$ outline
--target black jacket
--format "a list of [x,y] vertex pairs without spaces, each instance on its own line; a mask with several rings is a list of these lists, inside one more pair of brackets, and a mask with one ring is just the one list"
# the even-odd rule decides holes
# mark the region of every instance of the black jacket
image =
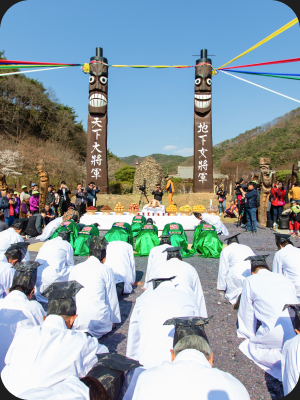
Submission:
[[226,199],[227,192],[226,189],[222,190],[224,189],[219,189],[217,193],[217,196],[223,198],[225,201]]
[[163,190],[159,191],[156,190],[151,193],[154,195],[154,199],[158,201],[162,201],[163,191],[161,191]]

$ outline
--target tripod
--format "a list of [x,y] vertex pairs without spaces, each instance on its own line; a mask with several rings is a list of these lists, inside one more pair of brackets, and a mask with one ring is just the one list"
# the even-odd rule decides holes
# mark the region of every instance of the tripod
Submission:
[[141,192],[139,202],[139,206],[140,208],[141,203],[143,207],[145,203],[145,197],[147,201],[147,205],[149,202],[149,201],[147,197],[146,192],[142,191]]

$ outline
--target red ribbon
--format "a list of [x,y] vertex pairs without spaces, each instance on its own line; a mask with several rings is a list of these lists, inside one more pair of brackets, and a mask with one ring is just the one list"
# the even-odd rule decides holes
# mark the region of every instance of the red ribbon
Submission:
[[275,61],[260,63],[244,65],[237,66],[231,67],[227,67],[221,69],[226,70],[227,70],[231,69],[247,67],[258,66],[266,65],[277,64],[283,63],[296,62],[300,61],[300,58],[295,58],[291,59],[288,59]]

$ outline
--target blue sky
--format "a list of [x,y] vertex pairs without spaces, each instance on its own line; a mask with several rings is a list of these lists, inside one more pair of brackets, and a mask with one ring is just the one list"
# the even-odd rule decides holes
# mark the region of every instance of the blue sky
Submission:
[[[293,11],[282,3],[271,0],[233,1],[216,0],[209,2],[201,0],[174,1],[160,0],[145,1],[131,0],[96,1],[60,0],[27,0],[12,7],[4,16],[0,29],[0,50],[5,50],[7,58],[28,61],[79,63],[89,62],[97,46],[103,47],[105,56],[110,64],[193,65],[201,48],[207,48],[213,62],[213,67],[218,67],[246,50],[296,17]],[[146,69],[110,68],[108,94],[108,148],[119,156],[137,155],[142,156],[154,153],[177,154],[186,156],[193,154],[193,125],[194,69]],[[298,107],[297,103],[222,74],[213,77],[212,119],[214,144],[233,137],[253,127],[261,125]],[[59,101],[74,108],[86,128],[88,112],[88,78],[79,67],[27,74],[33,78],[40,80],[47,89],[51,87]],[[299,57],[299,45],[300,31],[298,24],[235,62],[231,66]],[[300,100],[299,81],[239,75],[244,78]],[[274,66],[255,67],[252,71],[283,72],[299,72],[299,62]]]

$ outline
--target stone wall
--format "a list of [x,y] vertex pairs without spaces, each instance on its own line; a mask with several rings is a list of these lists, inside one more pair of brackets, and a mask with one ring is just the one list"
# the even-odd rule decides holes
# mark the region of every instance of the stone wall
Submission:
[[138,186],[143,185],[144,179],[146,179],[147,195],[151,195],[152,191],[155,190],[157,182],[161,184],[163,190],[165,190],[166,182],[164,178],[163,168],[155,161],[155,159],[148,155],[141,163],[137,168],[135,175],[133,187],[133,193],[140,193]]

